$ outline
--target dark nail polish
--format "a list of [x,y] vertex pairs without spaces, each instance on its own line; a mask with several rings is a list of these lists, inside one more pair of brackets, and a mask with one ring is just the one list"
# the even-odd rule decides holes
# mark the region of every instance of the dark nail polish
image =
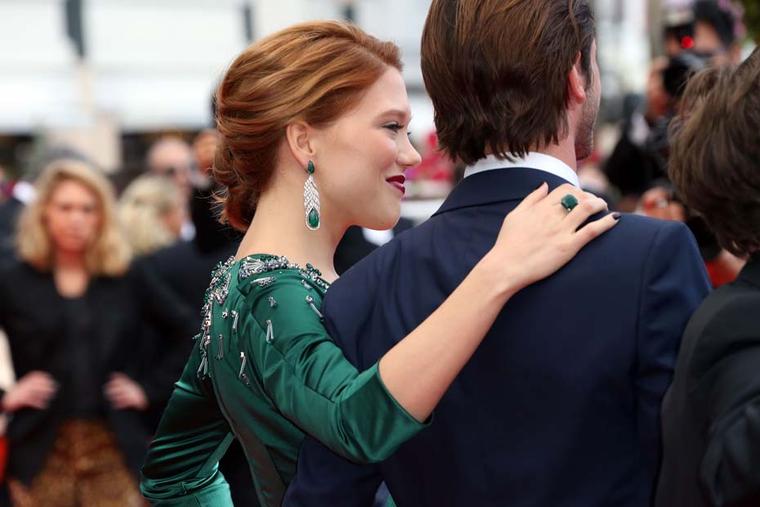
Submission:
[[618,220],[622,217],[621,213],[617,212],[613,213],[612,212],[613,219]]

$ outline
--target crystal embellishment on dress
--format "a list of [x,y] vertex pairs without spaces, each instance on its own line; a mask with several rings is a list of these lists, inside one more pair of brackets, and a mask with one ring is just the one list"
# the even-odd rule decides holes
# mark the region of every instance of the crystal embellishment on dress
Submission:
[[306,302],[315,313],[320,319],[323,319],[323,316],[317,307],[316,307],[314,298],[312,297],[313,296],[307,295],[305,299]]
[[208,336],[201,340],[200,350],[201,352],[201,362],[197,371],[197,375],[202,378],[208,375],[208,349],[211,340],[210,336]]
[[243,280],[258,275],[274,271],[287,270],[297,270],[304,279],[319,287],[321,290],[326,291],[331,285],[321,278],[322,273],[311,264],[307,263],[305,268],[289,261],[286,257],[280,256],[272,256],[265,258],[247,258],[242,261],[238,273],[239,280]]
[[241,364],[238,377],[247,385],[250,385],[250,382],[246,373],[245,372],[245,368],[247,361],[246,357],[244,352],[241,351],[240,354]]
[[231,257],[224,262],[218,264],[212,274],[210,285],[206,291],[204,298],[204,303],[202,309],[202,318],[201,331],[199,339],[199,347],[201,355],[201,363],[197,373],[200,378],[204,378],[208,373],[208,347],[211,341],[210,333],[212,324],[214,303],[223,304],[228,294],[231,280],[231,275],[230,271],[235,262],[234,257]]
[[223,359],[224,353],[223,347],[224,345],[224,338],[223,334],[219,334],[218,339],[219,344],[218,345],[218,349],[216,357],[219,360]]
[[271,320],[267,319],[266,322],[267,327],[266,334],[266,341],[269,345],[270,344],[274,341],[274,336],[273,325]]
[[265,277],[253,280],[253,281],[257,286],[261,288],[265,288],[273,284],[276,280],[276,278],[272,276],[268,276],[270,277]]
[[289,262],[285,257],[270,257],[263,259],[256,258],[250,259],[244,259],[241,263],[239,271],[239,279],[246,279],[252,276],[273,271],[287,269],[298,269],[298,266]]
[[235,332],[237,331],[238,320],[239,314],[237,311],[234,310],[231,312],[233,316],[232,331]]
[[277,301],[276,300],[273,296],[268,297],[268,301],[271,309],[272,308],[276,308],[278,305]]

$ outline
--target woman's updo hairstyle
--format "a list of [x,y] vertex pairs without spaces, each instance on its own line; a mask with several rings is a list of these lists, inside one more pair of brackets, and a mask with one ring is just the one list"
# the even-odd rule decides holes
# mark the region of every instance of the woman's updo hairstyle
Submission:
[[316,127],[326,126],[357,105],[364,92],[374,84],[390,66],[401,71],[400,51],[394,43],[381,41],[348,23],[332,21],[299,24],[280,31],[251,45],[232,63],[216,92],[216,121],[221,137],[213,168],[213,175],[222,188],[218,198],[223,204],[221,220],[240,230],[246,229],[251,223],[258,197],[268,184],[274,171],[278,149],[285,135],[287,125],[297,119]]

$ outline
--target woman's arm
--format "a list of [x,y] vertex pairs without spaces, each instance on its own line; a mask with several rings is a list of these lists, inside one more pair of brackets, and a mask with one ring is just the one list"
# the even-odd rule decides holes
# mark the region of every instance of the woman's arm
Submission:
[[2,412],[7,413],[12,413],[24,408],[28,408],[40,410],[46,409],[50,401],[57,391],[57,384],[51,375],[43,371],[32,371],[19,379],[6,391],[2,391],[2,397],[0,401]]

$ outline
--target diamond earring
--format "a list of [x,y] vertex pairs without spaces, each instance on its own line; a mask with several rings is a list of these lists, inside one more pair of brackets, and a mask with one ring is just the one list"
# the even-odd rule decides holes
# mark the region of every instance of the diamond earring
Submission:
[[306,169],[308,177],[304,185],[304,205],[306,226],[310,230],[314,231],[319,229],[321,220],[320,213],[320,206],[319,193],[313,176],[315,172],[315,168],[314,164],[310,159]]

